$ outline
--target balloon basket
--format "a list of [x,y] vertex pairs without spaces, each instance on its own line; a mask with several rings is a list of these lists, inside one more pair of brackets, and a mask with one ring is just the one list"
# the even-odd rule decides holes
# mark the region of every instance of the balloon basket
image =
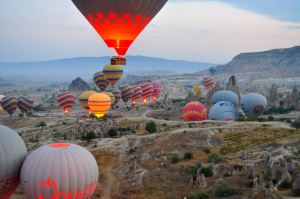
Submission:
[[118,56],[115,56],[111,58],[111,65],[126,65],[126,58]]

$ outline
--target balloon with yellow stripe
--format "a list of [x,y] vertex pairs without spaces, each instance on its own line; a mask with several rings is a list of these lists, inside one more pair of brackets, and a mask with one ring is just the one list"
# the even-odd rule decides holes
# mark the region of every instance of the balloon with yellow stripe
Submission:
[[105,78],[106,78],[110,85],[114,86],[119,80],[122,77],[123,73],[123,66],[119,65],[107,65],[105,66],[104,66],[103,70],[103,74]]
[[185,121],[199,121],[206,120],[207,118],[207,111],[205,107],[202,103],[198,102],[191,102],[187,104],[186,104],[182,111],[182,117],[184,120]]
[[96,94],[92,94],[88,99],[88,105],[91,112],[93,114],[98,118],[102,118],[107,113],[111,106],[111,99],[107,94],[103,93],[94,93]]
[[202,89],[201,85],[194,85],[193,88],[193,93],[196,95],[198,95],[202,93]]
[[91,95],[97,93],[96,91],[85,91],[81,93],[79,97],[79,101],[81,106],[84,108],[90,113],[90,110],[88,104],[88,100]]

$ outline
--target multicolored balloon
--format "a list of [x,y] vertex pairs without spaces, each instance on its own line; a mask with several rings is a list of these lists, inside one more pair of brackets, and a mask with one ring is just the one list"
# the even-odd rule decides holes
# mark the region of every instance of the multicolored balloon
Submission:
[[250,93],[243,96],[242,96],[240,104],[242,109],[247,117],[252,118],[256,118],[263,114],[264,111],[267,106],[267,98],[262,95],[258,93]]
[[104,72],[98,72],[94,74],[94,82],[101,91],[104,91],[109,84],[108,80],[105,77],[103,73]]
[[121,91],[119,89],[115,89],[111,92],[114,94],[115,98],[115,104],[117,104],[121,99]]
[[9,199],[14,192],[18,186],[20,182],[19,177],[22,165],[27,155],[27,150],[24,142],[18,134],[13,130],[7,127],[0,124],[0,181],[0,199]]
[[103,92],[106,94],[111,98],[111,104],[114,105],[115,103],[115,97],[113,93],[111,92]]
[[35,199],[48,199],[71,198],[79,198],[84,199],[91,198],[95,192],[97,187],[99,175],[99,169],[96,161],[93,155],[86,149],[78,145],[66,143],[52,143],[54,144],[45,145],[31,152],[24,162],[21,172],[21,182],[26,198]]
[[92,114],[93,114],[98,118],[102,118],[107,113],[111,106],[111,99],[107,94],[103,93],[95,93],[90,96],[88,100],[88,105]]
[[204,77],[203,79],[203,83],[206,89],[207,90],[208,90],[212,89],[215,85],[215,81],[213,77]]
[[202,103],[198,102],[191,102],[187,104],[186,104],[183,109],[182,112],[182,117],[184,120],[185,121],[199,121],[206,120],[207,118],[207,111],[205,107]]
[[114,86],[119,80],[122,77],[123,73],[123,66],[119,65],[107,65],[105,66],[104,66],[103,70],[103,74],[105,78],[106,78],[110,85]]
[[23,114],[26,114],[32,109],[33,105],[33,100],[31,98],[25,97],[19,97],[18,100],[18,107]]
[[4,95],[0,95],[0,111],[3,110],[1,104],[2,99],[5,97]]
[[3,109],[4,110],[11,115],[15,112],[18,106],[18,99],[14,97],[10,96],[6,96],[8,97],[4,97],[1,101],[1,105]]
[[233,103],[226,101],[220,101],[213,105],[209,111],[209,118],[210,120],[227,121],[235,121],[238,116],[238,112],[236,107]]
[[120,87],[120,89],[122,94],[121,96],[124,103],[127,103],[131,98],[134,92],[133,87],[129,85],[125,85],[127,86]]
[[144,103],[148,103],[149,97],[151,97],[152,94],[154,89],[153,86],[153,84],[148,82],[147,82],[140,84],[141,89],[142,87],[142,96],[141,96],[144,102]]
[[217,91],[213,93],[212,98],[212,103],[215,104],[218,102],[223,101],[228,101],[232,103],[237,107],[239,104],[239,98],[237,94],[232,91],[228,90],[219,90],[221,91]]
[[79,99],[80,105],[84,108],[90,113],[90,110],[88,104],[88,99],[91,95],[96,93],[96,91],[85,91],[81,93],[79,97]]
[[135,85],[133,88],[133,94],[131,98],[131,102],[134,104],[136,104],[138,99],[140,99],[142,95],[142,89],[139,85]]
[[63,94],[59,94],[57,98],[58,105],[62,108],[65,113],[67,113],[73,109],[71,108],[75,105],[76,99],[74,95],[70,93],[61,93]]
[[168,0],[139,0],[138,2],[135,0],[91,0],[87,1],[81,0],[72,0],[75,5],[90,23],[102,38],[105,42],[109,48],[114,48],[118,55],[123,56],[125,55],[128,49],[137,37],[141,32],[149,23],[155,16],[165,4]]
[[158,82],[154,81],[152,82],[153,86],[153,91],[151,96],[152,100],[153,101],[155,102],[160,94],[162,90],[162,85]]

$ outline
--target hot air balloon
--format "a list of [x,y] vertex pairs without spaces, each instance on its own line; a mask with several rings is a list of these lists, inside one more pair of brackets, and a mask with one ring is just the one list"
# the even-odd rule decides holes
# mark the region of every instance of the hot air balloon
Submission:
[[114,105],[115,103],[115,97],[113,93],[111,92],[103,92],[106,94],[111,98],[111,104]]
[[186,84],[185,87],[187,89],[193,89],[194,85],[192,84]]
[[79,97],[79,101],[81,106],[84,108],[90,113],[90,110],[88,104],[88,99],[91,95],[97,93],[94,91],[85,91],[81,93]]
[[121,0],[72,0],[75,5],[90,23],[102,38],[105,42],[109,48],[114,48],[118,55],[123,56],[125,55],[128,49],[135,39],[160,10],[165,4],[168,0]]
[[103,73],[102,72],[98,72],[94,74],[94,82],[101,91],[104,91],[109,84],[108,80],[105,78]]
[[204,77],[203,79],[203,83],[206,89],[206,90],[210,90],[211,89],[215,86],[215,82],[214,78],[210,77]]
[[220,101],[228,101],[232,103],[237,107],[239,104],[239,98],[237,94],[232,91],[228,90],[219,90],[221,91],[217,91],[213,93],[212,98],[212,103],[215,104]]
[[57,101],[59,105],[64,111],[66,113],[68,113],[72,108],[75,105],[76,99],[73,94],[69,93],[61,93],[63,94],[59,94],[57,98]]
[[217,71],[216,67],[210,67],[209,70],[210,73],[213,77]]
[[134,91],[132,86],[128,85],[124,86],[120,88],[122,94],[121,96],[124,103],[126,103],[130,100],[132,96]]
[[205,107],[202,103],[198,102],[191,102],[187,104],[186,104],[183,109],[182,112],[182,117],[184,120],[185,121],[199,121],[206,120],[207,118],[207,111]]
[[142,88],[140,86],[136,85],[133,87],[133,94],[131,98],[132,103],[135,104],[137,103],[137,100],[141,98],[142,94]]
[[4,95],[0,95],[0,111],[3,110],[2,107],[1,103],[3,98],[6,97]]
[[250,93],[243,96],[242,96],[240,104],[242,109],[247,117],[252,118],[256,118],[261,115],[262,115],[264,110],[267,106],[267,100],[263,95],[256,93]]
[[152,82],[153,86],[153,91],[151,95],[152,101],[153,101],[155,102],[160,94],[162,90],[162,85],[158,82],[154,81]]
[[1,101],[1,105],[3,109],[4,110],[11,115],[14,113],[18,106],[18,102],[17,98],[10,96],[6,96],[8,97],[4,97]]
[[227,101],[221,101],[213,105],[209,111],[209,118],[210,120],[227,121],[233,121],[237,119],[238,114],[236,106],[232,103]]
[[201,85],[194,85],[193,88],[193,93],[196,95],[198,95],[202,93],[202,89]]
[[122,76],[123,72],[123,67],[120,65],[106,65],[105,67],[104,65],[103,72],[104,76],[112,86],[114,86]]
[[19,97],[18,100],[18,106],[20,110],[23,114],[25,114],[31,110],[33,106],[33,100],[31,98],[25,97]]
[[7,127],[0,124],[0,162],[0,199],[9,199],[19,184],[19,177],[21,169],[22,164],[25,159],[27,154],[27,150],[24,142],[18,134],[13,130]]
[[115,98],[115,104],[116,104],[120,101],[121,97],[121,91],[117,89],[115,89],[111,92],[114,94]]
[[141,96],[144,102],[144,103],[148,103],[149,98],[153,92],[153,84],[149,83],[150,82],[147,82],[140,84],[141,89],[142,87],[142,96]]
[[92,114],[93,114],[98,118],[102,118],[107,112],[110,109],[111,105],[111,99],[107,94],[103,93],[95,93],[90,96],[88,100],[88,105]]
[[99,175],[99,171],[97,163],[93,155],[89,151],[82,147],[74,144],[64,143],[52,143],[54,144],[45,145],[31,152],[24,162],[21,171],[21,182],[26,198],[35,199],[45,199],[74,198],[88,199],[92,197],[97,187]]

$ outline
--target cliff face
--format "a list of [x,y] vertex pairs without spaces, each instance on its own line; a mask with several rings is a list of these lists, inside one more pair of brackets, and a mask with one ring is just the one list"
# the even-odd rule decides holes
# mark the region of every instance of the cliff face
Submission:
[[263,52],[249,53],[244,53],[240,54],[233,58],[228,64],[217,67],[218,74],[233,74],[246,73],[250,73],[259,77],[294,77],[300,75],[300,46],[296,46],[296,47],[284,49],[276,49],[268,51]]

